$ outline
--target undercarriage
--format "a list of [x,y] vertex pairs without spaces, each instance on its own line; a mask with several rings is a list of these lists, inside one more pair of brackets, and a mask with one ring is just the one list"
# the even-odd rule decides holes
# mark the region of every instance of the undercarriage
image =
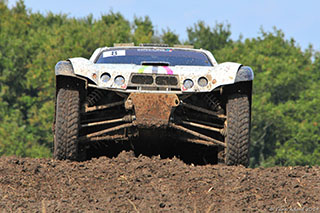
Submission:
[[[57,101],[55,121],[55,158],[60,159],[80,160],[85,159],[86,150],[95,145],[114,142],[148,141],[148,143],[161,143],[165,141],[194,143],[217,148],[218,157],[231,165],[248,163],[247,155],[249,147],[250,99],[249,93],[245,86],[241,85],[236,87],[220,88],[211,92],[183,94],[156,92],[134,92],[128,93],[101,89],[89,86],[86,90],[79,90],[78,86],[57,88]],[[227,123],[231,121],[231,125]]]
[[182,95],[158,93],[131,93],[131,94],[108,91],[92,88],[84,105],[81,112],[81,125],[79,141],[83,143],[101,142],[111,140],[128,140],[138,138],[143,138],[155,141],[154,132],[164,130],[165,134],[163,138],[171,138],[188,142],[201,144],[209,146],[220,146],[225,147],[224,137],[226,133],[225,127],[226,123],[225,107],[224,100],[220,100],[219,91],[210,93],[199,93],[187,95]]

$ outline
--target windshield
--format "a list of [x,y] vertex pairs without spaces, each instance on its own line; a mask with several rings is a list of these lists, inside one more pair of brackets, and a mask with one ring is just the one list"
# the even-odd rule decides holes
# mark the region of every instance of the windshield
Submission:
[[195,51],[165,48],[132,48],[128,49],[121,48],[117,49],[107,50],[101,53],[96,63],[101,64],[105,63],[112,64],[125,64],[148,65],[156,64],[160,65],[175,66],[179,65],[186,66],[212,66],[212,65],[207,56],[203,53]]

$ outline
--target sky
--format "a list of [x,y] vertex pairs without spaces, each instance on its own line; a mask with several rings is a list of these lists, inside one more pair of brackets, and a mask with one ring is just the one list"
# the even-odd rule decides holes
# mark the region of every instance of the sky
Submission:
[[[103,14],[108,14],[111,10],[114,12],[120,12],[127,20],[132,21],[135,16],[140,17],[149,16],[156,30],[161,33],[163,29],[169,28],[177,34],[182,41],[187,39],[186,27],[191,27],[201,19],[208,25],[213,27],[217,23],[227,23],[231,25],[232,39],[237,40],[241,34],[245,38],[251,38],[259,36],[262,27],[264,31],[272,32],[274,27],[283,31],[287,39],[294,38],[303,49],[307,48],[309,44],[313,45],[314,49],[320,51],[320,1],[316,0],[227,0],[163,0],[159,1],[153,0],[56,0],[52,1],[36,0],[25,0],[26,6],[34,12],[39,12],[46,14],[50,11],[54,13],[61,13],[66,14],[70,17],[82,18],[92,14],[95,19],[99,19]],[[16,0],[9,0],[9,6],[15,5]]]

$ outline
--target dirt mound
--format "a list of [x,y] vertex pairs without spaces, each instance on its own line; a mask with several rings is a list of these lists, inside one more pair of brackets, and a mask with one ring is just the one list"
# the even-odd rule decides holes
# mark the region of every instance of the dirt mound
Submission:
[[190,165],[175,157],[162,159],[158,156],[150,157],[141,155],[137,157],[131,152],[122,151],[117,157],[111,158],[105,157],[95,158],[89,161],[83,162],[58,161],[50,159],[38,159],[7,157],[0,158],[0,193],[1,197],[0,206],[1,212],[52,212],[56,211],[67,212],[107,212],[191,212],[230,211],[267,211],[299,209],[320,211],[320,167],[283,167],[251,169],[242,167],[230,167],[222,165]]

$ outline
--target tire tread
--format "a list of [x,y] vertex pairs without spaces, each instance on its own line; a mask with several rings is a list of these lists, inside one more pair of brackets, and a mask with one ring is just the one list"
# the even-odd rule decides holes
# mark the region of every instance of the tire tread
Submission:
[[226,163],[228,165],[239,165],[248,166],[249,162],[249,157],[250,135],[250,106],[248,96],[245,94],[241,94],[237,93],[230,96],[227,105],[227,135],[226,142],[227,140]]
[[78,140],[80,121],[80,102],[79,91],[61,88],[58,92],[57,98],[56,119],[55,130],[54,153],[54,158],[60,160],[78,160]]

